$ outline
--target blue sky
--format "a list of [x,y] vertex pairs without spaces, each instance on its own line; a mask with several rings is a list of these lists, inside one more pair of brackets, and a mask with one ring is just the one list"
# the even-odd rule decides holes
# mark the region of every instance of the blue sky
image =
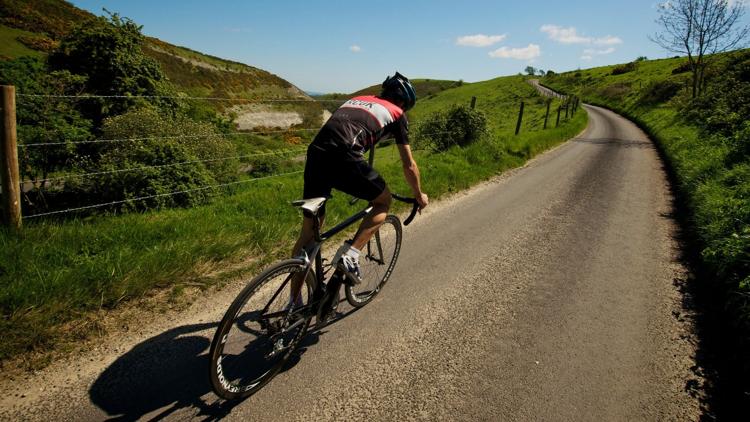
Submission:
[[569,1],[443,1],[389,1],[367,2],[330,0],[282,1],[221,0],[212,2],[197,0],[72,0],[72,4],[97,14],[104,8],[130,18],[142,26],[144,33],[172,43],[213,55],[246,63],[275,73],[307,91],[328,92],[350,92],[377,83],[396,70],[411,78],[451,79],[472,82],[517,73],[530,64],[538,68],[562,71],[630,61],[641,55],[659,59],[670,55],[648,40],[647,35],[656,32],[657,0],[637,0],[606,2],[597,0]]

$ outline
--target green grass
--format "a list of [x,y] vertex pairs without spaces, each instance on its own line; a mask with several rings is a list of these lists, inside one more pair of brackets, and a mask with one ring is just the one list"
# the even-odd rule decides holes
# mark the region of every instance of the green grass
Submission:
[[[66,324],[99,309],[113,309],[132,299],[148,295],[156,289],[171,288],[178,292],[185,283],[213,283],[217,278],[206,276],[250,256],[260,258],[258,265],[288,254],[290,245],[297,234],[300,216],[288,203],[300,197],[302,188],[301,174],[240,185],[218,197],[210,204],[190,209],[176,209],[138,214],[95,216],[73,220],[26,220],[21,238],[0,231],[0,307],[3,317],[0,323],[5,340],[0,344],[0,362],[28,351],[48,350],[86,337],[86,330],[60,329]],[[542,131],[533,124],[519,136],[513,136],[511,126],[505,122],[517,113],[516,102],[522,97],[532,105],[537,101],[535,91],[520,78],[512,77],[464,86],[437,94],[434,98],[420,102],[414,111],[416,123],[430,111],[435,111],[454,103],[465,103],[474,95],[480,97],[493,128],[491,135],[463,149],[456,147],[439,154],[418,150],[415,155],[421,169],[424,189],[433,199],[467,188],[504,170],[521,165],[532,156],[580,132],[587,122],[584,112],[557,128]],[[395,192],[409,193],[394,145],[378,149],[376,165]],[[336,221],[350,214],[361,204],[350,207],[343,195],[336,195],[329,207],[329,221]],[[540,113],[530,106],[530,116]],[[509,104],[507,110],[499,104]]]
[[13,59],[23,56],[41,57],[45,54],[31,49],[18,41],[17,37],[33,37],[38,34],[18,29],[8,27],[4,25],[0,25],[0,57],[5,57]]

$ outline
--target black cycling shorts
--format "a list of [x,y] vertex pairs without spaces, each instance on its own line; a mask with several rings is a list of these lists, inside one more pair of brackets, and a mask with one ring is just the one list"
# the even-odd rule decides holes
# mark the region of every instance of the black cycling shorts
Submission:
[[372,201],[386,189],[386,183],[379,173],[375,170],[365,161],[347,161],[342,154],[320,150],[315,146],[309,146],[304,174],[304,186],[303,199],[322,197],[330,198],[332,188],[336,189],[363,200]]

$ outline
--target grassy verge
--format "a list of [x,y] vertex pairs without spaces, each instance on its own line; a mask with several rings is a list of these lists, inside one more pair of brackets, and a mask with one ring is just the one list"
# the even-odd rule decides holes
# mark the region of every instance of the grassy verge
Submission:
[[42,57],[43,53],[30,49],[19,41],[18,42],[18,37],[27,37],[32,38],[38,36],[37,34],[22,30],[8,27],[4,25],[0,25],[0,56],[4,56],[8,58],[16,58],[22,56],[27,56]]
[[[260,264],[285,255],[299,228],[299,215],[288,203],[301,195],[303,178],[298,174],[238,185],[208,205],[187,209],[175,209],[139,214],[96,216],[71,220],[28,220],[21,238],[0,231],[0,330],[4,338],[0,346],[0,362],[26,352],[48,349],[88,336],[84,329],[74,332],[59,329],[65,324],[93,311],[116,308],[131,299],[141,297],[159,288],[177,291],[186,284],[207,283],[205,275],[252,257],[260,257]],[[530,104],[542,103],[534,91],[522,78],[510,77],[460,87],[437,94],[431,99],[420,103],[413,118],[416,123],[428,113],[454,103],[467,103],[473,95],[479,96],[491,124],[493,133],[465,148],[454,147],[442,153],[416,152],[425,190],[434,199],[466,188],[510,168],[519,166],[538,153],[579,133],[588,122],[584,112],[556,128],[543,131],[536,122],[541,111],[536,106],[527,108],[529,122],[519,137],[513,135],[518,100],[523,98]],[[395,192],[408,193],[394,145],[378,149],[376,165]],[[338,195],[330,202],[328,221],[340,220],[362,205],[349,206],[344,195]]]
[[[561,74],[543,81],[547,86],[569,93],[576,93],[589,102],[610,108],[630,118],[647,131],[658,144],[670,170],[683,206],[684,224],[688,230],[698,282],[695,286],[707,313],[702,334],[706,350],[721,357],[714,359],[720,373],[719,386],[714,386],[719,413],[731,414],[733,407],[750,399],[750,295],[750,275],[747,270],[750,258],[750,158],[742,145],[748,141],[742,130],[707,130],[708,125],[732,127],[738,119],[747,121],[747,116],[738,116],[737,111],[747,107],[748,73],[741,70],[749,67],[750,53],[746,50],[715,57],[707,94],[715,97],[708,102],[716,105],[709,107],[701,106],[702,102],[692,100],[686,84],[690,76],[685,67],[686,60],[679,58],[639,62],[634,71],[612,76],[613,66],[604,67]],[[726,84],[727,78],[734,78],[731,90],[712,89],[712,85]],[[716,110],[728,104],[733,106]]]

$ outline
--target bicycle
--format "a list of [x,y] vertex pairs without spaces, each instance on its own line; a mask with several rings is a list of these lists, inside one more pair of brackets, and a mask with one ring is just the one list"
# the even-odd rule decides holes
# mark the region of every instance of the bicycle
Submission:
[[[349,281],[340,269],[322,258],[321,247],[324,242],[366,216],[373,207],[369,206],[321,235],[318,213],[327,198],[316,198],[292,203],[313,217],[315,238],[304,250],[303,256],[278,262],[265,270],[248,283],[231,304],[221,321],[212,341],[210,351],[210,380],[216,394],[222,398],[232,400],[248,397],[260,389],[278,373],[304,337],[314,315],[318,326],[325,324],[340,302],[339,291],[343,283],[347,302],[355,308],[360,308],[371,302],[390,278],[400,251],[403,226],[397,216],[390,214],[363,250],[360,261],[364,279],[358,284]],[[405,226],[411,223],[418,209],[417,200],[392,194],[394,199],[412,204],[411,213],[404,222]],[[299,296],[293,299],[290,284],[295,276],[302,284]],[[326,283],[326,275],[333,273]]]

